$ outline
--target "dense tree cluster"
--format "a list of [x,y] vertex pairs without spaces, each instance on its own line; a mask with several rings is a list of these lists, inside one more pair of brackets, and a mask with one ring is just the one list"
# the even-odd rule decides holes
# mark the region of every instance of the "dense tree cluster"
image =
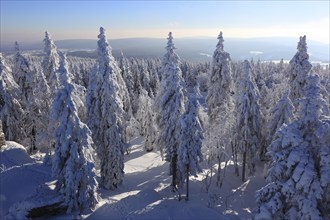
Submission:
[[[216,171],[215,187],[221,186],[224,176],[222,170],[230,160],[234,162],[237,174],[245,181],[254,173],[256,164],[263,161],[269,164],[267,177],[268,185],[257,192],[257,208],[255,218],[280,219],[296,216],[301,219],[316,219],[329,218],[330,184],[329,152],[330,122],[329,116],[330,88],[329,67],[313,66],[309,61],[305,36],[300,38],[296,53],[289,63],[284,62],[232,61],[229,52],[224,51],[224,39],[221,31],[211,62],[193,63],[181,60],[175,49],[173,34],[169,33],[163,58],[150,58],[146,59],[122,56],[115,58],[112,54],[112,50],[106,38],[105,29],[101,27],[98,38],[96,59],[69,57],[59,52],[49,32],[45,32],[43,57],[22,53],[16,41],[14,55],[5,57],[0,53],[0,146],[7,140],[21,143],[26,146],[31,154],[39,151],[46,154],[45,161],[52,164],[53,176],[57,179],[56,188],[62,196],[68,212],[79,211],[95,207],[97,200],[97,187],[114,190],[124,182],[124,153],[131,138],[141,135],[144,139],[145,152],[159,151],[169,165],[169,172],[172,177],[172,189],[181,195],[186,185],[186,199],[189,199],[189,177],[197,175],[203,167]],[[100,185],[97,181],[96,173],[100,174]]]

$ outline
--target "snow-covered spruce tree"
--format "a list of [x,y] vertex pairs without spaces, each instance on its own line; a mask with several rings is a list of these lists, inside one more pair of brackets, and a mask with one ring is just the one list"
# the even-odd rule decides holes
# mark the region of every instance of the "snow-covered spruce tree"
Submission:
[[112,49],[108,42],[106,38],[105,31],[105,29],[101,28],[100,29],[100,33],[98,36],[99,39],[98,44],[98,54],[97,61],[98,71],[103,70],[102,74],[109,71],[116,81],[118,85],[118,94],[121,101],[123,105],[124,112],[128,112],[130,108],[130,100],[126,85],[121,74],[120,68],[119,68],[117,63],[112,54]]
[[215,160],[218,164],[217,179],[217,185],[221,185],[221,180],[220,176],[221,172],[221,162],[225,161],[228,155],[230,155],[232,134],[231,133],[234,122],[234,116],[233,114],[234,106],[232,98],[232,76],[230,54],[224,51],[224,40],[221,32],[220,32],[217,45],[213,55],[213,59],[211,64],[208,93],[206,100],[208,111],[209,122],[207,136],[207,141],[206,143],[208,151],[208,160],[211,165]]
[[330,148],[329,144],[330,138],[330,119],[323,115],[322,107],[326,104],[320,93],[319,76],[315,75],[306,78],[304,91],[305,97],[300,99],[298,119],[287,125],[284,124],[275,135],[273,142],[268,148],[268,153],[272,158],[272,163],[268,171],[267,180],[270,183],[257,192],[257,207],[255,219],[329,219],[330,199]]
[[262,149],[262,140],[261,129],[263,122],[262,114],[260,110],[259,101],[260,96],[255,84],[252,80],[252,76],[251,69],[249,62],[245,60],[242,65],[242,73],[239,86],[239,91],[237,99],[237,105],[236,109],[237,113],[236,129],[235,146],[237,148],[237,152],[242,155],[243,162],[242,175],[242,181],[245,181],[245,168],[247,164],[249,170],[249,174],[253,174],[255,171],[255,164],[257,160],[258,154]]
[[162,60],[162,77],[160,90],[156,98],[157,118],[157,122],[159,129],[159,145],[161,152],[165,152],[165,160],[170,162],[170,175],[172,175],[172,185],[174,191],[177,187],[177,173],[178,147],[179,141],[178,136],[180,129],[177,124],[177,123],[184,111],[184,90],[182,84],[181,70],[179,66],[180,64],[180,57],[174,52],[175,48],[173,41],[172,33],[170,32],[167,39],[168,39],[166,50],[167,51]]
[[[185,106],[185,112],[182,116],[179,121],[180,132],[179,137],[178,158],[178,163],[179,179],[178,177],[179,193],[183,187],[184,183],[186,183],[186,201],[189,197],[189,175],[193,175],[196,176],[198,172],[202,172],[199,164],[203,159],[201,150],[203,137],[201,124],[199,120],[199,104],[195,94],[190,93],[187,102]],[[180,195],[181,198],[181,192]]]
[[293,111],[294,107],[289,97],[289,93],[285,92],[282,97],[277,103],[271,110],[270,114],[270,119],[268,123],[268,125],[269,139],[272,140],[274,135],[279,128],[284,124],[289,124],[294,118]]
[[[48,132],[49,119],[49,115],[51,104],[51,93],[45,77],[42,71],[41,67],[35,67],[33,71],[34,72],[33,83],[33,95],[30,101],[29,100],[28,110],[31,124],[31,128],[36,128],[35,129],[35,142],[37,149],[42,152],[46,152],[50,145],[50,139],[51,141],[50,135]],[[33,130],[31,129],[31,135]],[[33,135],[30,137],[33,138]]]
[[306,83],[306,78],[308,74],[312,67],[311,63],[309,61],[309,56],[307,52],[307,49],[306,36],[302,36],[304,37],[300,37],[297,48],[297,52],[291,60],[290,60],[288,72],[289,76],[289,83],[291,87],[290,93],[289,96],[293,103],[295,104],[296,100],[303,97],[304,96],[303,89]]
[[194,94],[195,94],[197,99],[202,97],[201,92],[200,94],[199,84],[197,80],[198,74],[198,73],[197,69],[196,69],[191,66],[186,67],[188,68],[186,73],[185,80],[184,78],[186,89],[189,96],[189,93]]
[[124,145],[123,126],[124,114],[122,98],[120,94],[122,90],[118,83],[118,79],[120,75],[119,69],[111,53],[111,48],[106,40],[105,29],[101,27],[98,42],[98,56],[95,71],[91,76],[88,88],[87,107],[88,123],[91,127],[93,139],[96,145],[101,167],[101,180],[100,184],[107,189],[115,189],[122,183],[124,175]]
[[13,76],[19,86],[20,90],[20,97],[19,101],[24,111],[24,115],[22,116],[23,122],[23,128],[25,135],[29,140],[22,141],[24,145],[30,145],[30,153],[36,150],[36,131],[35,122],[36,118],[33,117],[32,112],[30,112],[32,101],[34,98],[33,90],[34,86],[34,73],[27,59],[22,55],[20,51],[18,42],[15,42],[15,52],[13,63],[13,71],[14,75]]
[[133,103],[133,87],[134,83],[131,69],[129,60],[125,57],[122,51],[121,52],[121,56],[119,62],[119,66],[121,70],[121,74],[123,79],[125,83],[129,98],[130,98],[130,103]]
[[45,54],[42,61],[42,66],[43,72],[45,76],[52,93],[52,96],[55,96],[56,90],[58,86],[58,79],[57,72],[59,65],[59,56],[57,52],[57,48],[52,39],[50,33],[46,31],[45,33],[44,44],[44,52]]
[[64,197],[64,204],[68,206],[67,212],[78,211],[82,212],[85,209],[94,208],[97,202],[97,182],[95,178],[93,157],[94,151],[92,146],[93,142],[91,136],[91,132],[87,126],[81,122],[78,116],[76,106],[72,98],[72,95],[74,88],[69,79],[68,78],[68,70],[65,55],[61,55],[59,70],[60,83],[60,87],[53,102],[52,107],[51,116],[57,127],[55,131],[55,151],[52,164],[52,174],[57,179],[56,188]]
[[215,123],[219,116],[222,115],[230,110],[232,104],[231,97],[231,87],[232,85],[230,57],[229,53],[225,52],[224,49],[222,32],[221,31],[218,37],[218,42],[215,50],[213,56],[210,73],[209,87],[208,94],[206,100],[208,108],[209,121]]
[[0,52],[0,119],[1,119],[6,140],[20,142],[25,136],[23,128],[23,118],[24,112],[18,100],[20,95],[19,87],[12,76],[11,69],[6,65],[5,60]]
[[160,82],[158,74],[158,70],[156,60],[154,59],[149,59],[148,62],[149,69],[150,75],[150,87],[153,94],[153,97],[156,97],[157,95],[158,89],[159,91]]
[[20,51],[18,42],[15,42],[15,54],[13,62],[13,76],[16,82],[19,86],[21,95],[20,96],[20,100],[19,100],[25,111],[27,107],[27,105],[29,101],[33,95],[33,73],[31,70],[30,65],[27,59],[22,55]]
[[140,133],[144,138],[144,149],[148,152],[149,152],[153,151],[155,142],[156,141],[157,129],[155,125],[155,123],[153,111],[153,106],[154,102],[148,95],[147,91],[143,90],[142,89],[143,94],[140,95],[140,99],[139,100],[140,104],[139,113],[138,111],[137,119],[140,123]]

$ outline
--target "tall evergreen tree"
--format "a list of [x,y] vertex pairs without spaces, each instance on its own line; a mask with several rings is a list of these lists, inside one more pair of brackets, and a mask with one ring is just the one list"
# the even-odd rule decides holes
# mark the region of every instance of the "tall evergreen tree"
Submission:
[[242,156],[243,160],[242,181],[245,181],[245,169],[246,165],[252,175],[255,171],[255,166],[257,159],[257,153],[262,150],[262,140],[261,129],[263,121],[261,110],[260,112],[259,99],[260,95],[252,78],[251,68],[249,63],[246,59],[242,65],[242,74],[240,83],[239,88],[239,92],[237,100],[237,111],[236,134],[236,138],[235,138],[237,150]]
[[59,65],[59,56],[57,52],[57,48],[54,42],[51,37],[50,33],[49,32],[45,32],[44,45],[44,52],[45,54],[43,58],[42,64],[43,72],[53,95],[51,96],[54,96],[59,83],[58,80],[57,72]]
[[15,51],[16,51],[13,62],[13,69],[14,77],[20,89],[20,97],[19,101],[25,114],[22,116],[23,122],[23,129],[26,137],[30,138],[30,143],[23,143],[30,146],[30,153],[36,150],[36,130],[34,121],[35,119],[30,111],[32,102],[32,99],[34,99],[33,89],[35,85],[34,84],[34,73],[27,59],[22,55],[20,51],[18,42],[15,42]]
[[306,36],[302,36],[304,37],[300,37],[300,39],[298,43],[297,50],[298,50],[292,59],[290,60],[288,72],[289,74],[289,83],[291,87],[290,94],[290,98],[294,104],[296,100],[303,97],[304,95],[303,89],[306,83],[306,79],[308,74],[312,67],[311,63],[309,61],[309,56],[307,52],[307,49]]
[[29,101],[33,95],[33,73],[30,67],[30,65],[27,59],[22,55],[20,51],[18,42],[15,42],[15,54],[13,64],[13,76],[17,84],[19,85],[20,89],[20,97],[21,99],[19,100],[23,108],[26,109]]
[[80,212],[87,208],[94,208],[97,202],[97,196],[96,192],[97,186],[96,176],[93,169],[94,165],[93,156],[93,144],[91,136],[91,132],[85,124],[81,122],[78,116],[76,106],[72,98],[72,95],[74,88],[69,79],[68,78],[68,70],[65,56],[61,54],[60,68],[59,66],[60,88],[57,93],[52,106],[52,117],[57,127],[55,131],[55,151],[53,159],[52,168],[53,176],[57,179],[56,188],[64,197],[64,203],[68,206],[67,213],[78,210]]
[[101,168],[101,184],[107,189],[115,189],[122,183],[124,175],[124,144],[123,125],[124,116],[121,88],[118,83],[118,77],[120,76],[120,72],[111,53],[111,48],[106,39],[105,30],[101,26],[98,43],[98,55],[97,62],[94,74],[90,79],[90,83],[88,87],[87,111],[88,119],[88,125],[91,125],[94,140],[97,147],[97,152],[99,156]]
[[178,123],[180,128],[179,141],[180,143],[178,149],[178,164],[179,178],[178,183],[180,190],[185,182],[186,184],[186,201],[189,197],[189,175],[196,176],[198,172],[201,172],[201,168],[199,163],[203,160],[201,151],[203,135],[202,134],[202,127],[198,116],[199,104],[195,94],[189,94],[188,100],[185,108],[185,112],[180,119]]
[[330,208],[330,152],[329,144],[330,138],[330,119],[324,115],[323,106],[327,104],[320,93],[319,75],[310,76],[305,79],[304,97],[299,100],[299,114],[297,119],[288,125],[283,125],[275,135],[273,142],[268,148],[269,155],[272,157],[272,163],[268,171],[267,180],[270,183],[257,192],[257,199],[258,207],[256,215],[256,219],[263,219],[267,218],[276,219],[328,219],[330,216],[328,211]]
[[30,130],[31,143],[35,140],[36,148],[42,152],[46,152],[50,145],[50,139],[51,141],[50,134],[48,132],[49,120],[50,122],[49,116],[51,105],[51,93],[45,77],[42,71],[41,67],[37,67],[32,71],[34,72],[33,83],[33,95],[30,101],[28,106]]
[[273,137],[277,130],[284,124],[288,124],[294,119],[293,112],[294,107],[288,95],[288,92],[285,92],[282,97],[278,102],[271,110],[271,116],[268,125],[269,134],[269,138],[271,141]]
[[218,163],[217,180],[217,185],[221,185],[221,163],[228,157],[225,155],[230,155],[232,134],[232,127],[234,123],[234,106],[232,96],[232,75],[230,54],[224,51],[224,41],[222,32],[220,32],[217,45],[213,55],[213,59],[211,64],[208,93],[206,100],[208,111],[209,122],[207,136],[207,141],[206,143],[208,151],[208,159],[211,164],[215,161]]
[[0,118],[2,122],[6,140],[20,142],[25,136],[23,128],[23,118],[24,112],[18,100],[20,96],[20,91],[19,87],[12,76],[11,69],[6,65],[5,60],[0,52]]
[[184,112],[184,90],[182,85],[182,81],[179,56],[174,52],[175,48],[173,41],[172,33],[170,32],[168,36],[168,40],[165,54],[162,61],[162,74],[161,87],[156,99],[157,113],[158,111],[157,122],[160,130],[159,139],[159,144],[161,152],[165,151],[165,160],[170,162],[170,173],[172,176],[172,184],[173,190],[176,190],[178,181],[177,178],[178,142],[179,144],[178,135],[180,129],[176,123]]

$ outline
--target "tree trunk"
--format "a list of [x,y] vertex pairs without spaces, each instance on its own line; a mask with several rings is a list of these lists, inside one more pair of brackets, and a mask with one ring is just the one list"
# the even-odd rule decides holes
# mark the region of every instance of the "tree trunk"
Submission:
[[217,177],[216,185],[219,187],[220,186],[221,176],[221,156],[219,156],[217,157],[218,161],[218,164]]
[[172,185],[173,191],[176,191],[177,189],[177,159],[178,155],[175,153],[172,158],[171,164],[172,176]]
[[234,161],[235,173],[238,177],[239,176],[239,172],[237,160],[237,146],[231,141],[232,152]]
[[246,161],[246,151],[244,151],[243,156],[243,160],[242,175],[242,181],[245,182],[245,175]]
[[189,165],[187,165],[186,168],[186,199],[188,202],[189,196]]
[[36,144],[35,146],[36,140],[36,132],[35,125],[33,125],[31,132],[31,143],[30,154],[31,154],[36,151]]

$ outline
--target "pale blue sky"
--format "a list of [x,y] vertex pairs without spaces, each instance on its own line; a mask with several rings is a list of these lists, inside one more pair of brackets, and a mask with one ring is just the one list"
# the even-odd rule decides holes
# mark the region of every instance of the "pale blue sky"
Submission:
[[221,29],[226,37],[263,37],[272,36],[295,37],[306,34],[309,39],[329,43],[329,1],[203,1],[77,1],[33,1],[1,0],[1,41],[5,42],[17,40],[23,42],[43,40],[44,31],[48,30],[55,40],[70,39],[96,39],[100,25],[107,29],[107,36],[112,39],[117,38],[140,37],[156,37],[166,38],[168,32],[172,31],[175,37],[184,37],[205,36],[216,37]]

